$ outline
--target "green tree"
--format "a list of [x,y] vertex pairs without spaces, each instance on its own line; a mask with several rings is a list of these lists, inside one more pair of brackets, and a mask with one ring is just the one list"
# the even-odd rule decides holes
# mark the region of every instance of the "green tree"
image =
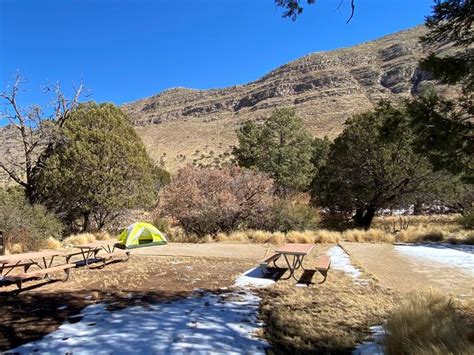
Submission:
[[411,125],[418,138],[413,142],[416,151],[429,157],[431,162],[436,170],[448,169],[451,173],[460,175],[465,182],[473,184],[474,180],[474,138],[472,118],[474,114],[474,107],[471,102],[462,103],[457,99],[447,99],[435,93],[428,93],[406,103],[407,113],[411,120]]
[[115,219],[124,208],[148,207],[155,202],[158,187],[169,178],[166,172],[154,166],[147,154],[144,146],[124,113],[112,104],[107,103],[101,104],[90,102],[82,105],[72,112],[61,133],[60,142],[51,153],[41,174],[39,180],[42,201],[60,216],[72,227],[78,219],[82,219],[82,230],[87,231],[94,227],[100,229]]
[[313,150],[311,137],[305,129],[302,121],[292,109],[285,108],[276,110],[261,126],[249,120],[242,125],[237,133],[239,146],[234,148],[233,153],[240,167],[255,168],[263,172],[269,173],[278,185],[280,192],[286,193],[292,190],[304,190],[308,188],[313,173],[312,154]]
[[[37,178],[49,154],[53,150],[56,143],[55,139],[55,133],[62,128],[69,118],[71,113],[78,105],[83,89],[82,83],[74,92],[74,96],[69,98],[64,94],[59,84],[43,87],[46,93],[52,94],[50,106],[46,114],[40,106],[34,105],[25,108],[20,105],[19,95],[22,91],[22,85],[27,81],[18,73],[5,92],[0,93],[0,100],[4,105],[4,110],[0,115],[0,119],[5,119],[13,132],[15,141],[18,142],[18,149],[6,149],[0,156],[0,169],[14,182],[23,188],[30,203],[37,203]],[[5,137],[0,136],[0,145],[8,146],[8,142]]]
[[462,94],[457,99],[448,99],[434,93],[418,98],[408,104],[409,112],[412,118],[412,125],[419,137],[416,143],[417,149],[429,156],[435,168],[440,169],[447,169],[455,174],[462,174],[464,181],[474,183],[474,135],[472,118],[474,114],[473,96],[474,80],[474,50],[472,46],[474,39],[473,21],[474,17],[474,3],[470,0],[445,0],[436,2],[431,15],[427,17],[426,24],[429,30],[428,34],[421,39],[424,43],[434,45],[438,47],[449,45],[451,49],[442,55],[433,52],[420,62],[422,68],[432,73],[434,77],[442,83],[451,85],[456,84],[462,86]]
[[468,90],[472,91],[474,83],[474,49],[471,47],[474,42],[474,31],[473,27],[474,13],[474,3],[470,0],[444,0],[442,1],[435,1],[432,14],[426,18],[425,24],[429,30],[428,34],[422,37],[422,42],[439,47],[446,45],[452,45],[455,50],[446,55],[439,55],[432,52],[428,57],[421,60],[421,64],[422,68],[431,72],[438,79],[442,82],[448,84],[452,84],[463,83]]
[[317,175],[318,171],[325,165],[330,151],[331,145],[331,141],[325,136],[323,139],[315,137],[312,142],[312,155],[311,162],[313,166],[314,171],[314,175]]
[[314,202],[320,206],[328,208],[333,212],[348,215],[355,213],[353,217],[356,226],[368,229],[378,209],[386,207],[394,207],[400,204],[414,203],[424,191],[430,191],[438,178],[438,174],[434,173],[431,165],[425,156],[417,154],[413,148],[413,142],[416,137],[410,129],[405,113],[387,102],[381,102],[373,111],[358,115],[347,121],[345,129],[332,145],[326,163],[312,183],[312,197]]

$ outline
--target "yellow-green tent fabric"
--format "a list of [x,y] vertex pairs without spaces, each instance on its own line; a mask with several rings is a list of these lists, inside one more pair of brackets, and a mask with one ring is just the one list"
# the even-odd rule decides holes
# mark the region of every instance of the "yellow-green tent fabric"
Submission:
[[124,247],[128,249],[132,248],[148,246],[157,245],[162,245],[167,243],[166,236],[165,238],[164,234],[151,224],[143,222],[138,222],[129,226],[121,232],[119,237],[119,241]]

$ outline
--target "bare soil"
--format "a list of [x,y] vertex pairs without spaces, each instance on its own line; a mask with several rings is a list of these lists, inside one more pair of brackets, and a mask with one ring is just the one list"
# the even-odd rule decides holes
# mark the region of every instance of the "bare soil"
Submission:
[[399,292],[404,293],[415,291],[426,291],[430,289],[436,289],[440,291],[444,294],[459,298],[472,298],[474,295],[474,278],[469,275],[458,268],[444,265],[427,260],[423,260],[402,255],[396,252],[393,245],[389,244],[351,243],[346,242],[341,244],[355,261],[359,265],[367,272],[375,276],[381,286],[393,289]]
[[232,286],[236,277],[256,264],[252,259],[205,258],[201,257],[145,256],[132,255],[128,262],[110,262],[104,268],[98,264],[88,269],[83,267],[72,270],[70,278],[67,282],[56,282],[34,281],[25,283],[26,289],[17,295],[15,294],[16,286],[2,287],[0,295],[0,352],[37,339],[55,330],[65,321],[73,322],[81,319],[78,315],[83,308],[90,304],[98,302],[107,302],[111,307],[120,308],[134,304],[169,301],[176,298],[189,296],[195,288],[218,293],[220,288]]

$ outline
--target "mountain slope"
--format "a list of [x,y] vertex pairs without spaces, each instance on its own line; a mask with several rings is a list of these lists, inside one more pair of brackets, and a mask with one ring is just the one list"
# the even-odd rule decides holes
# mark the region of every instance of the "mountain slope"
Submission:
[[[180,88],[170,89],[154,96],[123,105],[122,109],[131,117],[150,154],[155,160],[164,162],[167,169],[172,170],[189,163],[206,164],[221,161],[229,157],[231,146],[236,143],[236,130],[240,122],[246,119],[260,120],[268,117],[276,107],[292,106],[304,120],[307,127],[315,136],[333,138],[342,130],[344,122],[353,115],[369,109],[380,99],[398,100],[418,92],[428,83],[428,76],[418,68],[418,61],[429,49],[423,48],[418,39],[427,30],[420,26],[352,47],[325,52],[313,53],[284,65],[251,83],[221,89],[199,90]],[[5,143],[0,148],[0,154],[7,149],[16,150],[13,131],[3,128],[0,132],[0,141]],[[0,171],[0,184],[5,178]]]
[[165,162],[167,167],[172,170],[187,163],[211,162],[215,159],[220,159],[235,141],[235,130],[243,119],[261,119],[267,117],[277,107],[292,106],[304,120],[307,127],[314,135],[334,137],[341,131],[345,120],[355,114],[369,109],[381,98],[395,100],[410,96],[419,91],[429,77],[418,68],[418,61],[426,52],[419,42],[419,37],[426,31],[422,26],[407,30],[349,48],[313,53],[277,68],[257,81],[247,84],[220,89],[198,90],[179,88],[167,90],[157,95],[124,105],[123,110],[131,116],[152,157]]

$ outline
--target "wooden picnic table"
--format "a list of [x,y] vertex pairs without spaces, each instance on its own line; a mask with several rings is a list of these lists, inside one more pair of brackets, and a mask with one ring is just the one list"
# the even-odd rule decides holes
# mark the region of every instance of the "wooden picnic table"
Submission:
[[5,277],[14,269],[18,267],[23,267],[25,273],[33,265],[37,266],[41,269],[46,269],[51,268],[55,257],[63,256],[63,252],[53,251],[41,251],[39,252],[34,252],[1,256],[0,257],[0,276]]
[[[69,259],[74,255],[81,255],[86,266],[89,267],[90,262],[100,260],[104,261],[104,262],[114,256],[120,254],[115,252],[115,250],[118,244],[117,240],[106,240],[104,241],[99,241],[91,243],[80,245],[76,245],[73,247],[80,249],[80,252],[76,252],[68,253],[67,260],[69,263]],[[124,255],[127,257],[123,260],[128,261],[130,255],[129,251],[125,251]],[[106,254],[100,255],[97,254],[102,251]]]
[[[35,279],[47,278],[48,280],[52,280],[50,275],[59,272],[63,272],[65,273],[61,281],[67,281],[70,269],[75,267],[75,264],[62,263],[59,265],[53,266],[54,259],[57,257],[65,257],[64,252],[52,251],[42,251],[38,252],[34,252],[9,255],[0,257],[0,282],[15,283],[20,291],[21,290],[23,281]],[[23,267],[25,271],[9,275],[11,271],[19,267]],[[38,269],[31,271],[27,271],[32,266],[36,266]]]
[[[288,266],[290,273],[288,277],[283,279],[288,279],[292,277],[296,279],[294,275],[296,270],[300,268],[306,270],[303,266],[303,261],[305,257],[309,254],[314,247],[314,245],[312,244],[287,243],[275,251],[276,255],[283,256]],[[291,264],[287,257],[292,255],[292,259]]]

